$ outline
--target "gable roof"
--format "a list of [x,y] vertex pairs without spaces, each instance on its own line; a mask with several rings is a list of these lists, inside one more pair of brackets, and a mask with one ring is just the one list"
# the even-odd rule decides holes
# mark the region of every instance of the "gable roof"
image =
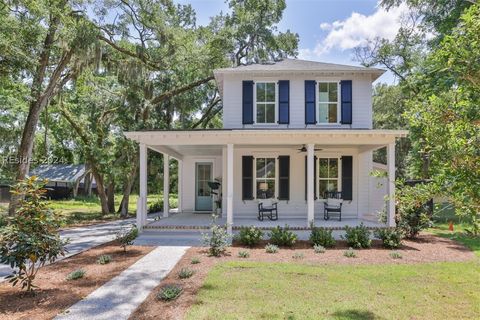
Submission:
[[36,176],[42,179],[46,179],[53,182],[69,182],[74,183],[85,174],[85,165],[61,164],[52,164],[48,165],[40,165],[34,169],[30,171],[29,176]]
[[253,75],[263,75],[287,73],[297,72],[300,73],[307,73],[315,75],[327,75],[366,74],[371,76],[372,82],[379,78],[385,71],[384,69],[347,65],[330,63],[286,58],[282,60],[274,62],[268,62],[245,65],[242,65],[237,67],[223,68],[214,70],[214,75],[218,85],[221,94],[223,94],[223,79],[226,74],[243,74],[250,73]]

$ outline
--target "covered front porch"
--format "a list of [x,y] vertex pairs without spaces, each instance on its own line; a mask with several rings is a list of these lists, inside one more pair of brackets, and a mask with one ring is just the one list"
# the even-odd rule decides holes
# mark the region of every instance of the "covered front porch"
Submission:
[[[211,224],[212,214],[201,214],[190,212],[171,212],[168,217],[163,218],[161,213],[158,214],[159,220],[148,221],[144,229],[191,230],[207,230]],[[232,229],[236,230],[242,227],[255,226],[261,229],[267,230],[275,227],[288,225],[291,230],[307,230],[311,228],[305,225],[305,218],[280,218],[275,221],[268,220],[260,221],[255,218],[249,218],[245,217],[235,218],[235,213],[234,216]],[[325,220],[321,217],[315,217],[314,226],[334,230],[342,230],[347,226],[354,227],[362,223],[369,228],[385,227],[386,225],[376,221],[354,218],[349,218],[339,221],[336,219]],[[216,222],[221,225],[226,225],[227,221],[226,217],[219,217]]]
[[[137,224],[139,228],[186,228],[207,227],[210,223],[210,213],[214,211],[220,215],[219,223],[226,225],[229,232],[241,226],[255,225],[264,228],[287,224],[292,228],[308,229],[313,222],[318,227],[339,228],[358,225],[362,222],[369,227],[378,227],[378,211],[384,210],[387,218],[386,226],[394,226],[395,162],[395,138],[407,135],[406,131],[394,130],[359,130],[285,129],[260,130],[244,129],[224,130],[128,132],[126,136],[140,143],[140,189],[137,207]],[[323,219],[323,208],[325,200],[319,190],[322,186],[319,177],[318,161],[325,158],[337,160],[338,172],[336,189],[345,193],[342,187],[349,183],[349,197],[344,200],[342,221]],[[162,219],[147,224],[147,149],[162,153],[164,157],[164,205]],[[266,220],[261,222],[256,219],[260,184],[258,167],[245,169],[245,158],[272,160],[273,189],[269,197],[279,203],[279,219],[275,221]],[[376,189],[376,180],[370,175],[373,169],[372,152],[380,148],[386,148],[387,157],[386,176],[383,181],[383,194]],[[178,213],[171,215],[168,207],[170,174],[169,159],[178,161]],[[218,193],[222,197],[215,198],[206,188],[206,182],[214,179],[222,181]],[[340,167],[345,156],[348,160],[350,171]],[[288,165],[282,167],[278,159],[288,157]],[[289,167],[286,184],[284,169]],[[250,177],[245,176],[245,170],[250,170]]]

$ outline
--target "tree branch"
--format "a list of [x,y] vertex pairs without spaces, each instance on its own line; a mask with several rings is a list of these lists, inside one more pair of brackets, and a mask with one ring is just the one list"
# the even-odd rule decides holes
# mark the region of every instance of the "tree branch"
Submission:
[[167,92],[161,94],[152,99],[150,102],[154,105],[169,99],[175,96],[190,90],[196,87],[206,83],[214,79],[214,76],[210,76],[193,82],[189,84],[185,85],[181,87],[175,88]]

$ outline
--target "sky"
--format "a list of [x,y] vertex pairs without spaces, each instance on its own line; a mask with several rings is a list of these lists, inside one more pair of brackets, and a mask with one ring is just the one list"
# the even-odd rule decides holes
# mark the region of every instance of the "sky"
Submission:
[[[378,0],[287,0],[287,6],[282,19],[278,26],[280,31],[288,30],[298,33],[300,38],[298,59],[353,65],[360,65],[354,59],[353,47],[364,44],[369,39],[377,37],[393,39],[399,28],[399,18],[408,10],[404,6],[387,11],[378,5]],[[197,23],[203,25],[208,23],[210,18],[221,11],[228,12],[228,7],[223,0],[176,0],[180,3],[190,3],[197,13]],[[376,82],[394,83],[393,74],[387,72]]]

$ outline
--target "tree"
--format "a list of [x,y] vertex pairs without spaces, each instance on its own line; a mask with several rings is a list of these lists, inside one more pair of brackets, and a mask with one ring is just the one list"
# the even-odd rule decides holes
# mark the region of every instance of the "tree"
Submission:
[[480,103],[480,62],[478,58],[480,51],[480,5],[475,5],[468,8],[462,16],[459,25],[452,30],[451,35],[446,35],[437,48],[429,56],[424,68],[416,74],[415,79],[421,89],[421,94],[410,101],[407,115],[412,128],[412,139],[417,138],[419,131],[424,139],[423,144],[428,150],[434,180],[452,200],[456,204],[457,213],[467,216],[471,222],[475,234],[480,233],[480,186],[478,182],[480,178],[480,111],[477,107]]
[[[41,113],[51,100],[74,76],[76,72],[75,67],[79,65],[96,37],[97,32],[88,20],[66,0],[37,2],[23,1],[8,2],[4,8],[8,13],[9,20],[20,26],[24,24],[34,29],[33,36],[29,36],[24,29],[24,34],[31,46],[22,56],[26,60],[25,67],[20,69],[25,74],[26,80],[31,80],[29,98],[29,111],[24,125],[21,139],[17,154],[18,164],[16,179],[23,180],[27,175],[31,160],[34,138]],[[13,214],[19,199],[13,195],[10,205],[9,213]]]
[[15,185],[14,191],[17,195],[21,195],[18,209],[15,216],[10,218],[8,225],[4,227],[0,230],[0,262],[7,264],[19,271],[13,271],[13,274],[7,277],[14,286],[18,283],[22,284],[22,288],[30,292],[35,288],[34,281],[40,267],[44,266],[47,262],[52,263],[60,256],[65,255],[65,247],[66,241],[61,239],[58,230],[60,223],[59,217],[49,209],[43,198],[46,191],[43,187],[45,182],[38,181],[36,177],[32,177]]

